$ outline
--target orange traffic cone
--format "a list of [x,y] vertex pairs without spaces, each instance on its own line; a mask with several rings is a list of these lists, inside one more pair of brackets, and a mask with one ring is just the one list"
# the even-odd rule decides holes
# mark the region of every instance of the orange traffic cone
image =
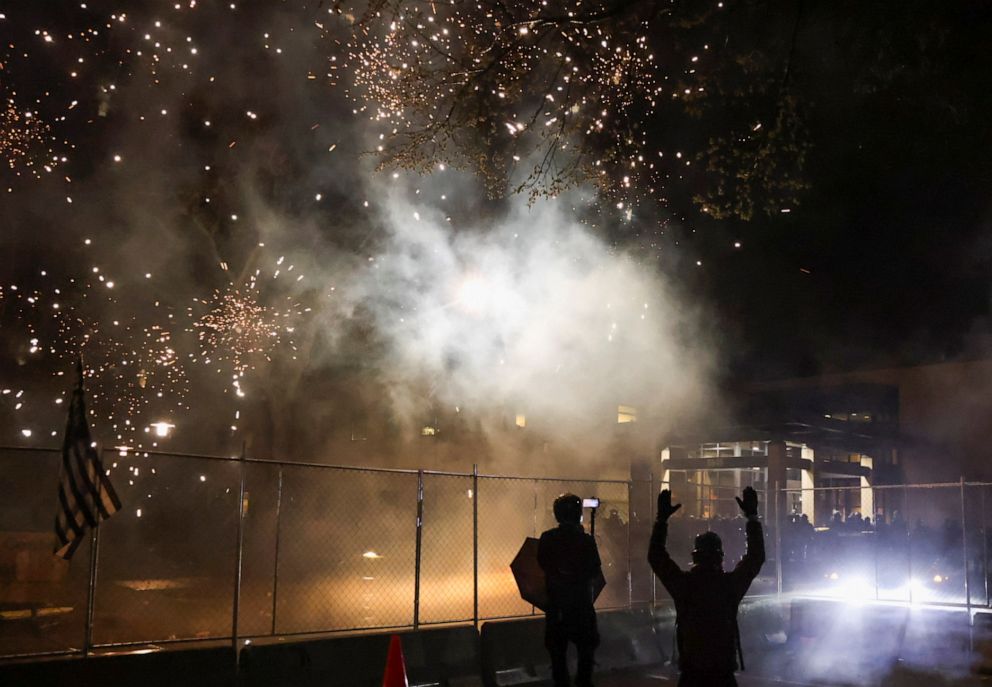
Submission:
[[409,687],[407,677],[400,636],[394,633],[391,637],[383,679],[382,687]]

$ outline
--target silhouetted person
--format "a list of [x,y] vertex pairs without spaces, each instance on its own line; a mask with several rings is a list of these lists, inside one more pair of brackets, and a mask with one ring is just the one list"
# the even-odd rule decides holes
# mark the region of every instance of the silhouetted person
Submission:
[[831,532],[839,532],[844,526],[844,522],[841,513],[838,511],[834,511],[831,521],[830,528]]
[[616,509],[611,509],[607,518],[602,521],[601,528],[602,535],[599,541],[605,545],[605,563],[607,567],[614,567],[618,568],[626,566],[626,552],[627,526]]
[[737,501],[747,520],[746,531],[747,551],[732,572],[724,572],[722,542],[715,532],[707,532],[697,535],[692,553],[693,565],[689,571],[682,571],[667,552],[666,543],[669,517],[680,508],[682,504],[672,505],[670,490],[661,491],[658,498],[658,516],[651,539],[648,556],[650,565],[672,597],[676,608],[676,637],[680,675],[678,687],[736,687],[735,673],[740,641],[737,624],[737,613],[740,602],[765,560],[763,533],[758,517],[757,493],[749,486]]
[[546,612],[545,644],[551,656],[552,676],[555,687],[568,687],[570,683],[566,658],[568,643],[572,641],[576,645],[578,656],[576,687],[590,687],[595,649],[599,643],[593,595],[593,583],[601,574],[601,563],[595,541],[582,527],[582,500],[574,494],[563,494],[554,501],[553,510],[559,527],[544,532],[539,539],[538,561],[546,576],[549,606]]
[[856,511],[849,515],[847,521],[847,526],[850,531],[855,532],[861,532],[863,528],[863,518],[859,512]]

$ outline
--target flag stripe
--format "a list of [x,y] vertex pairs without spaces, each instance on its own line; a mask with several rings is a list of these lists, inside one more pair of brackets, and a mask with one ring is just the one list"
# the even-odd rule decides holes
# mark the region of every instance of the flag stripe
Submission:
[[93,460],[92,465],[97,484],[96,489],[97,502],[102,514],[102,518],[108,518],[122,506],[110,482],[99,455],[100,454],[93,449]]
[[76,469],[77,457],[71,447],[67,447],[63,454],[62,473],[63,477],[62,486],[67,487],[71,493],[72,499],[72,505],[67,507],[67,513],[75,519],[77,515],[82,515],[89,526],[96,526],[96,521],[86,506],[86,501],[76,476]]
[[110,482],[109,478],[101,463],[100,472],[100,488],[101,504],[108,517],[121,509],[122,505]]
[[60,489],[59,494],[59,498],[62,510],[56,520],[57,525],[61,521],[65,522],[61,526],[64,531],[66,526],[71,528],[73,536],[81,536],[84,531],[82,527],[76,520],[74,510],[68,503],[64,490]]
[[82,543],[87,527],[97,527],[100,520],[108,518],[121,508],[121,503],[103,467],[99,452],[93,447],[86,416],[83,393],[80,385],[72,393],[63,446],[59,485],[59,503],[60,509],[55,518],[56,549],[54,554],[68,560]]
[[[85,507],[83,513],[87,516],[90,526],[95,526],[97,516],[101,519],[110,515],[102,510],[102,505],[97,497],[98,487],[91,474],[93,470],[93,462],[99,460],[96,451],[88,444],[77,444],[72,461],[74,470],[80,477],[80,481],[85,489],[84,498]],[[95,513],[93,508],[98,505],[101,509],[101,513]]]

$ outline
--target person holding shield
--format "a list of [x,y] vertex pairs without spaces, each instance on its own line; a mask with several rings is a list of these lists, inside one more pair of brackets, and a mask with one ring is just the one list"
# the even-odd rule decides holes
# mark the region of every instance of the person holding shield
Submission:
[[561,494],[553,503],[553,512],[559,526],[542,533],[538,546],[538,563],[545,574],[548,596],[548,607],[546,611],[545,644],[550,654],[554,687],[570,687],[570,677],[566,659],[568,642],[575,643],[578,654],[575,687],[590,687],[595,651],[599,641],[594,603],[594,582],[602,575],[600,558],[594,538],[585,532],[582,523],[583,501],[573,493]]
[[676,610],[676,641],[680,674],[678,687],[736,687],[735,671],[738,667],[737,657],[741,655],[737,615],[740,602],[765,560],[763,532],[758,516],[758,498],[753,488],[747,487],[736,500],[746,518],[746,553],[730,573],[723,570],[723,550],[721,538],[715,532],[707,531],[696,536],[692,554],[693,566],[685,572],[673,561],[666,548],[668,520],[682,505],[672,503],[671,491],[665,489],[659,494],[657,516],[649,545],[648,560],[653,570],[673,599]]

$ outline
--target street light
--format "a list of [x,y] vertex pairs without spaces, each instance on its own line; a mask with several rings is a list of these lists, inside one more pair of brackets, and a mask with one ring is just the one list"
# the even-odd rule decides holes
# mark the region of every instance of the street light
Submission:
[[167,437],[175,427],[175,425],[164,421],[160,421],[150,425],[156,436],[161,437]]

